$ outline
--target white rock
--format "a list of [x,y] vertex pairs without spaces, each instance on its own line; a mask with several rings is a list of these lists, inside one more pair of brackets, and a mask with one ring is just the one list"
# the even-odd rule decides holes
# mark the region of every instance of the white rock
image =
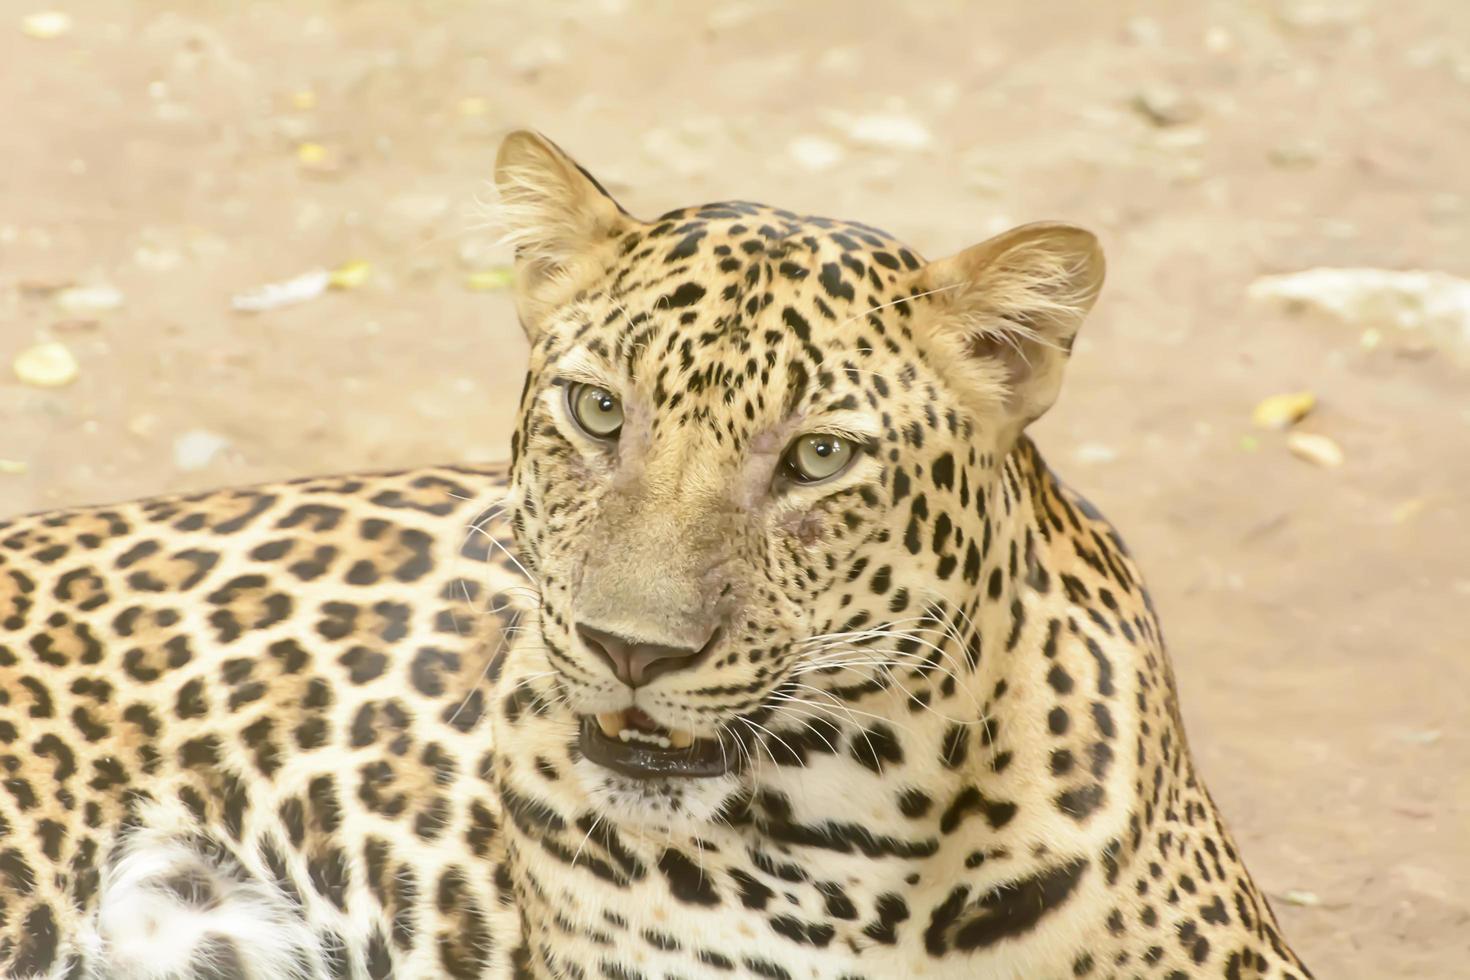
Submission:
[[106,285],[72,287],[58,292],[55,297],[56,304],[64,311],[70,314],[80,316],[110,311],[121,307],[124,301],[124,295],[116,288]]
[[140,267],[150,271],[159,272],[168,271],[178,266],[183,260],[182,254],[176,249],[163,245],[145,244],[137,247],[134,251],[134,262]]
[[1282,895],[1283,901],[1288,904],[1306,907],[1315,907],[1322,905],[1322,900],[1316,893],[1305,890],[1289,890]]
[[788,145],[788,152],[798,165],[809,171],[818,172],[829,170],[843,160],[845,153],[841,146],[834,142],[819,136],[805,135],[794,138]]
[[318,297],[327,290],[330,284],[330,273],[326,270],[318,269],[286,281],[266,284],[236,295],[232,299],[232,308],[238,312],[258,313],[305,302]]
[[889,149],[903,149],[912,150],[924,148],[932,142],[932,136],[928,128],[919,120],[911,116],[897,113],[884,113],[857,117],[847,120],[845,127],[846,135],[856,143]]
[[1113,447],[1096,442],[1080,444],[1074,452],[1074,457],[1079,464],[1089,465],[1110,463],[1118,459],[1118,453]]
[[186,472],[196,471],[207,467],[219,454],[230,446],[230,441],[223,436],[206,429],[192,429],[176,438],[173,447],[173,458],[175,466],[179,469]]
[[1470,281],[1441,272],[1418,270],[1399,271],[1369,268],[1317,268],[1294,273],[1261,277],[1249,286],[1249,295],[1253,300],[1283,304],[1290,310],[1315,310],[1357,327],[1390,326],[1405,330],[1421,330],[1442,340],[1470,347]]

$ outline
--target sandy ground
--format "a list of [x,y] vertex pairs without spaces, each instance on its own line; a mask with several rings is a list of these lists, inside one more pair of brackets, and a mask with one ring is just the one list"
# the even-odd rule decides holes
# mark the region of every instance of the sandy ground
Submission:
[[[1322,977],[1464,977],[1470,930],[1470,356],[1415,334],[1333,322],[1248,302],[1255,277],[1327,264],[1470,273],[1470,5],[1463,0],[1144,3],[604,3],[304,2],[266,4],[69,2],[69,31],[41,40],[22,30],[30,4],[0,0],[0,367],[35,341],[60,340],[81,364],[75,383],[45,390],[0,377],[0,513],[321,472],[500,456],[505,449],[524,348],[503,292],[471,289],[466,277],[504,261],[478,211],[498,136],[515,124],[539,127],[592,166],[636,214],[733,195],[873,222],[938,255],[1025,220],[1062,217],[1097,229],[1110,253],[1111,282],[1079,346],[1065,394],[1037,433],[1054,464],[1118,523],[1148,572],[1170,636],[1197,758],[1296,946]],[[1290,455],[1281,434],[1251,428],[1251,408],[1265,395],[1308,389],[1321,404],[1300,428],[1336,439],[1346,462],[1324,469]],[[230,311],[230,296],[260,284],[357,261],[371,263],[364,284],[253,317]],[[117,308],[56,290],[68,284],[117,290]]]

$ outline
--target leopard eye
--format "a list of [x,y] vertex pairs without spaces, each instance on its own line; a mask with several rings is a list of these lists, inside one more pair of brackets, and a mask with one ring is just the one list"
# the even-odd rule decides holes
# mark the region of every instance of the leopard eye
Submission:
[[598,386],[579,383],[570,387],[568,394],[568,406],[575,421],[589,435],[598,439],[610,440],[616,437],[623,424],[624,416],[621,401],[608,390]]
[[855,456],[855,446],[850,440],[830,434],[818,433],[799,436],[785,452],[784,465],[790,477],[801,483],[815,483],[831,478],[847,468]]

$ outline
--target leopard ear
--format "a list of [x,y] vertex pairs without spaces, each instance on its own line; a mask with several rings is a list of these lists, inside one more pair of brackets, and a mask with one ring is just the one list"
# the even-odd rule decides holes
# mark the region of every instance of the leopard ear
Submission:
[[505,230],[503,241],[516,249],[517,297],[524,325],[530,332],[546,310],[588,282],[601,266],[601,250],[625,228],[636,223],[588,172],[544,136],[523,129],[506,135],[498,152],[495,170],[499,220]]
[[1078,330],[1100,292],[1105,273],[1103,253],[1095,235],[1080,228],[1060,223],[1036,223],[1018,227],[945,259],[930,263],[917,272],[916,292],[930,292],[938,317],[930,332],[954,358],[963,385],[999,402],[1013,436],[1047,411],[1059,393],[1063,371]]

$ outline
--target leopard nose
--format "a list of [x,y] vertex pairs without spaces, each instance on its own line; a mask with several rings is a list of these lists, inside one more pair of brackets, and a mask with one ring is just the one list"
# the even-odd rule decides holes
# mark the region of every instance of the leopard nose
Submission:
[[695,665],[702,660],[715,643],[718,630],[698,649],[634,642],[607,631],[579,623],[576,630],[583,643],[610,667],[617,677],[631,687],[636,688],[644,685],[661,675],[686,669]]

